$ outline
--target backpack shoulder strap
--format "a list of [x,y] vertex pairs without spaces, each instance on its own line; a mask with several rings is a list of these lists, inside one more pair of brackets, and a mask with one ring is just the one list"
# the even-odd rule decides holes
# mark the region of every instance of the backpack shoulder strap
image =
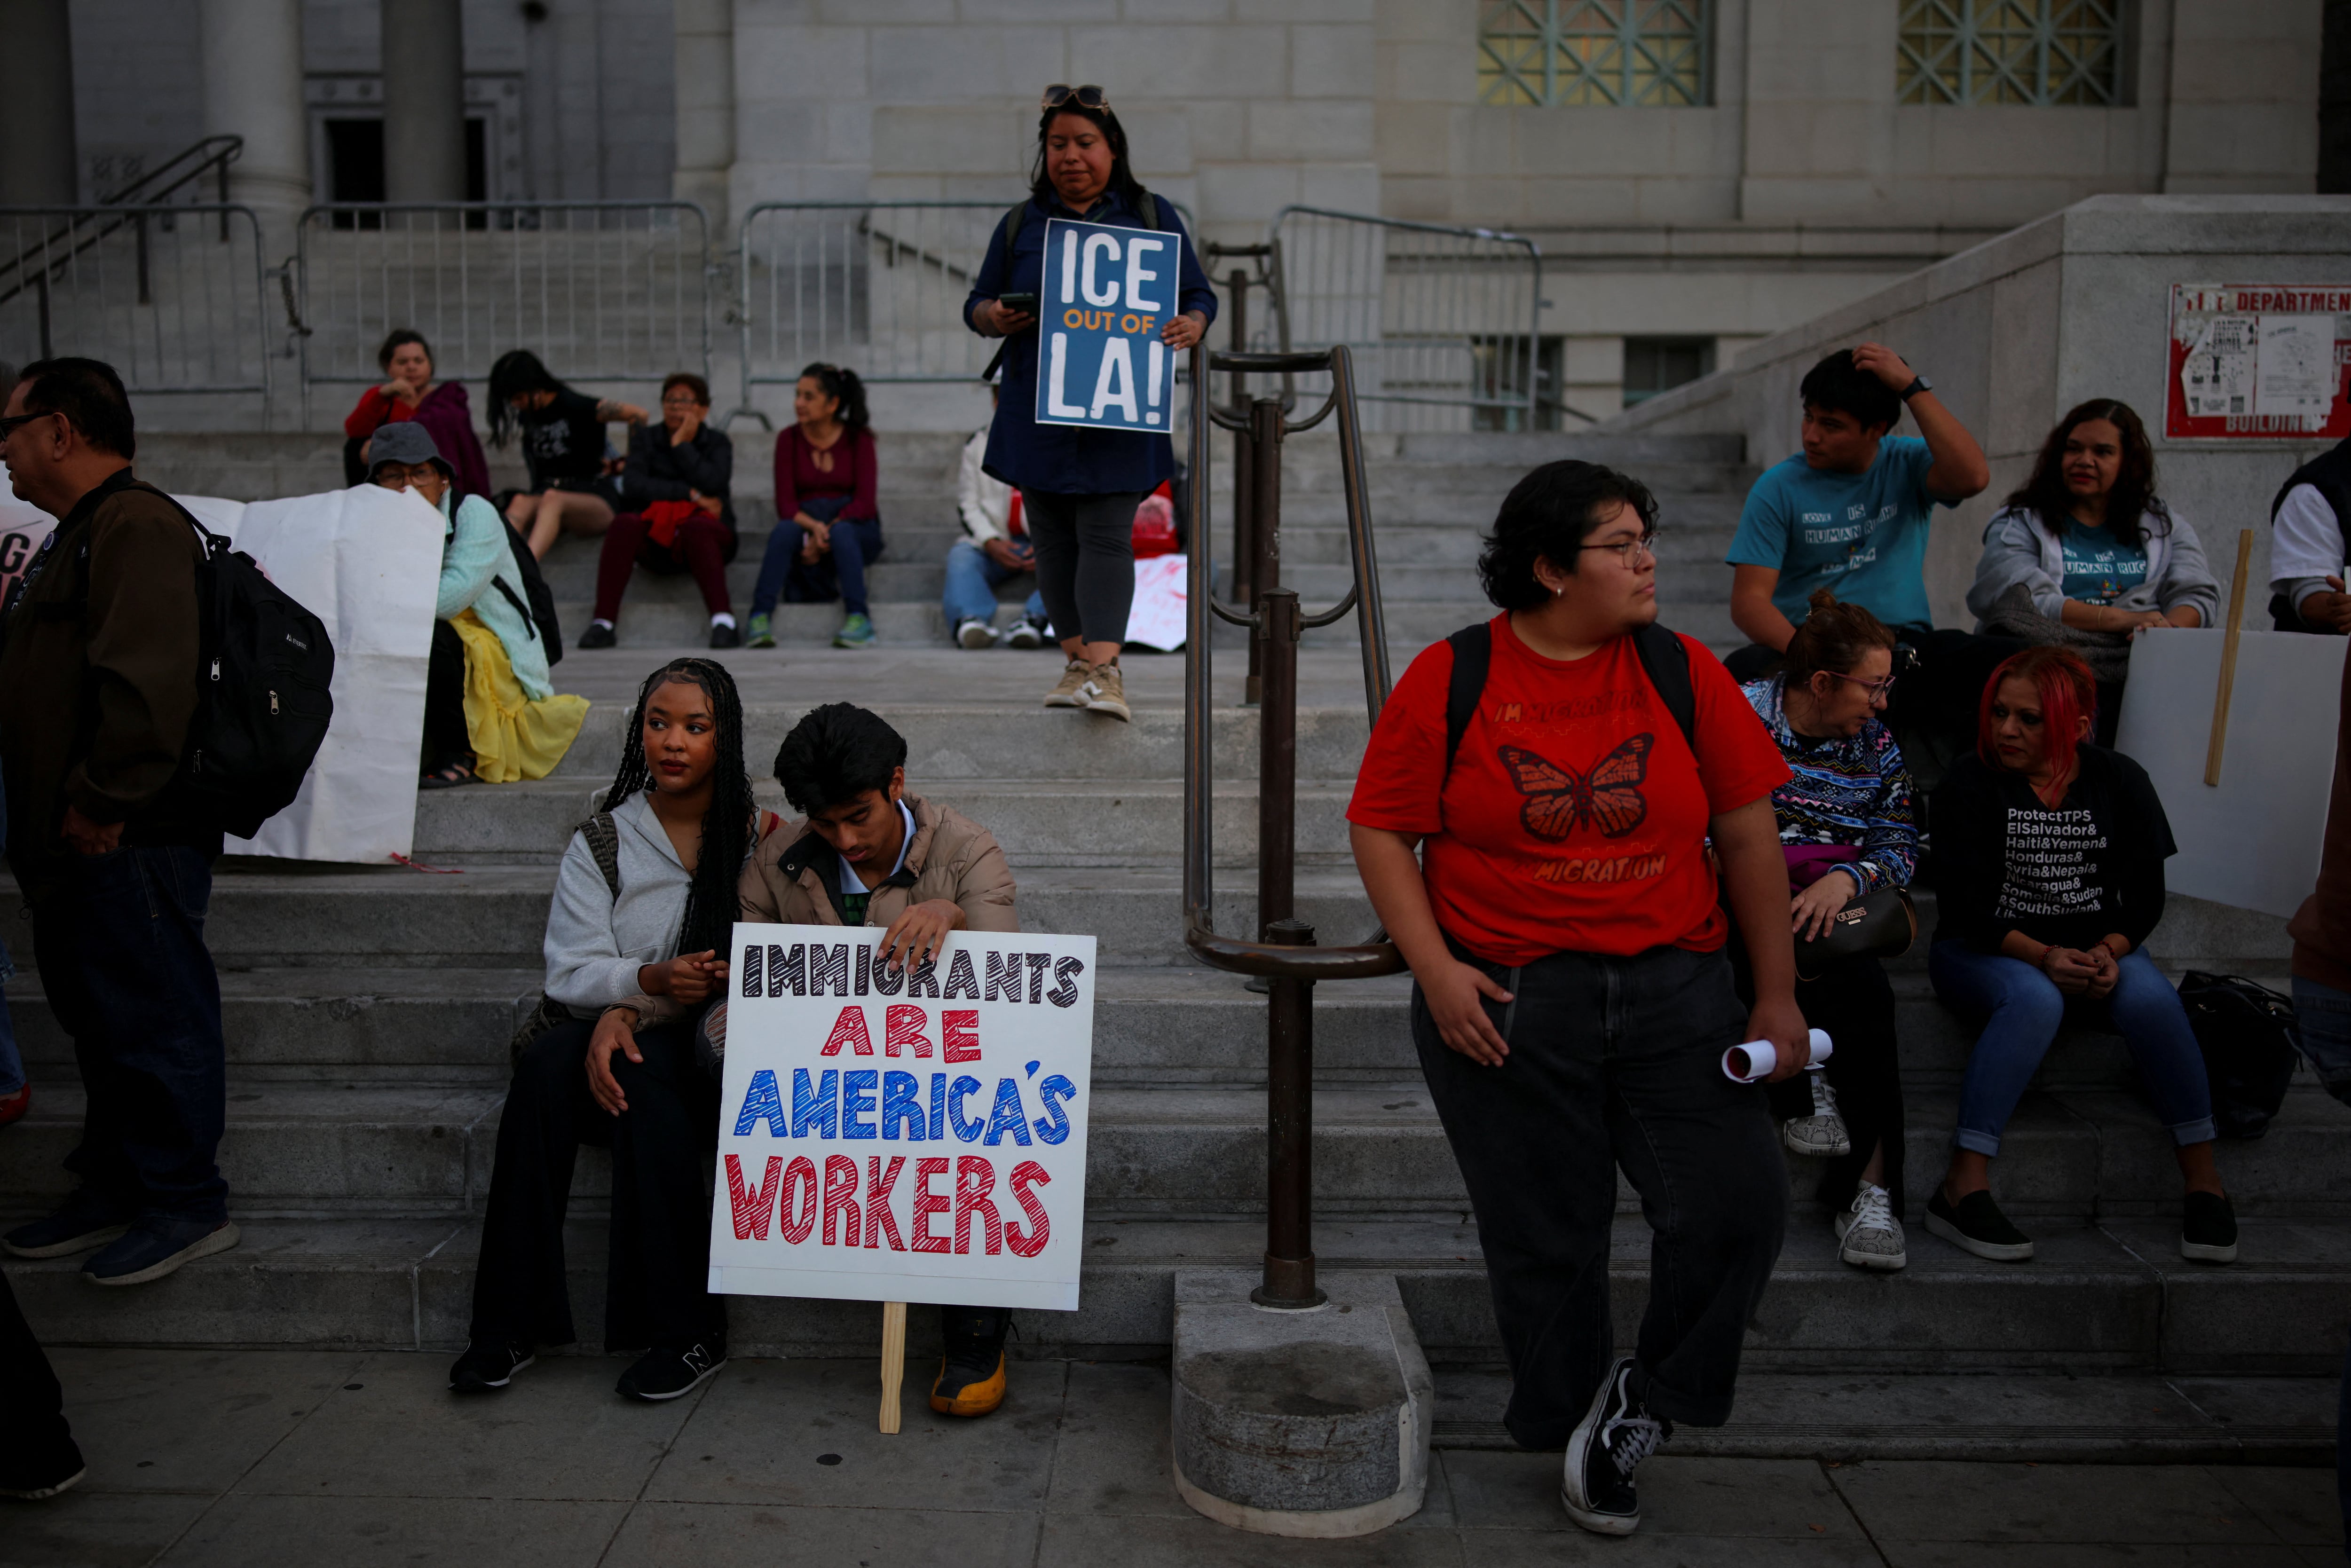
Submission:
[[529,606],[501,576],[493,574],[492,584],[522,619],[526,631],[531,640],[539,640],[539,634],[534,615]]
[[1024,227],[1029,199],[1025,199],[1009,208],[1001,223],[1004,254],[1008,266],[1012,250]]
[[1166,214],[1162,212],[1160,199],[1146,189],[1138,188],[1140,199],[1137,204],[1142,224],[1147,230],[1160,232],[1170,226],[1165,220]]
[[199,535],[208,558],[229,547],[232,542],[226,536],[216,534],[175,497],[144,480],[134,480],[130,486],[155,496],[166,501]]
[[613,816],[609,810],[600,810],[582,822],[579,830],[587,841],[596,863],[613,898],[616,902],[621,893],[621,879],[619,867],[617,830]]
[[1635,634],[1635,648],[1646,674],[1695,755],[1697,751],[1695,702],[1687,647],[1678,635],[1661,624],[1654,622]]
[[1482,621],[1451,633],[1447,640],[1453,649],[1453,662],[1447,696],[1447,739],[1444,768],[1447,775],[1483,693],[1490,667],[1492,646],[1491,627]]

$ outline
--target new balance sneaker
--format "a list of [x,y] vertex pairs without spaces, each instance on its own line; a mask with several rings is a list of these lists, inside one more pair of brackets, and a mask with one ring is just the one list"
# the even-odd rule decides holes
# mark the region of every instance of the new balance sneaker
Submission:
[[1131,722],[1132,713],[1123,694],[1123,673],[1115,662],[1105,662],[1092,668],[1083,688],[1088,711],[1106,714],[1120,720]]
[[993,646],[996,641],[995,632],[987,622],[975,617],[965,619],[957,625],[956,640],[959,646],[967,650],[983,650]]
[[1043,647],[1048,640],[1049,628],[1046,622],[1034,618],[1025,617],[1009,630],[1004,640],[1010,648],[1024,650],[1033,650]]
[[932,1409],[941,1414],[971,1418],[989,1414],[1000,1406],[1007,1391],[1006,1363],[1003,1347],[1010,1324],[1010,1312],[1003,1308],[942,1308],[943,1359],[928,1399]]
[[1789,1119],[1782,1129],[1785,1145],[1796,1154],[1823,1157],[1839,1157],[1849,1154],[1852,1147],[1848,1129],[1839,1112],[1834,1090],[1822,1071],[1811,1071],[1805,1073],[1811,1083],[1813,1112],[1811,1115]]
[[471,1344],[451,1367],[448,1385],[451,1391],[459,1394],[482,1394],[507,1388],[514,1375],[534,1364],[536,1357],[531,1346],[494,1342],[487,1344]]
[[1631,1392],[1632,1359],[1627,1356],[1614,1362],[1567,1446],[1562,1492],[1562,1502],[1573,1521],[1587,1531],[1608,1535],[1629,1535],[1639,1524],[1637,1496],[1632,1477],[1635,1469],[1670,1436],[1670,1423],[1648,1415]]
[[1891,1212],[1889,1192],[1884,1187],[1862,1182],[1849,1207],[1834,1217],[1834,1227],[1841,1243],[1840,1258],[1850,1265],[1867,1270],[1887,1271],[1899,1270],[1907,1266],[1907,1244],[1902,1224]]
[[768,649],[776,646],[776,641],[772,633],[770,615],[764,613],[754,613],[748,619],[744,646],[754,649]]
[[2034,1243],[2010,1223],[1986,1188],[1965,1195],[1956,1205],[1947,1203],[1939,1184],[1928,1202],[1926,1224],[1929,1232],[1976,1256],[1997,1261],[2027,1261],[2034,1256]]
[[852,613],[847,616],[832,641],[833,647],[855,649],[872,645],[878,639],[869,616],[862,613]]
[[1086,685],[1092,670],[1082,659],[1073,658],[1068,661],[1061,679],[1043,699],[1043,706],[1081,708],[1087,706]]
[[615,1390],[625,1397],[649,1402],[660,1402],[682,1396],[716,1374],[727,1361],[724,1343],[704,1340],[679,1351],[655,1349],[648,1352],[619,1378]]
[[47,1217],[14,1228],[0,1238],[0,1244],[16,1256],[37,1260],[65,1256],[107,1245],[126,1234],[132,1217],[85,1186],[76,1189],[57,1210]]
[[579,650],[595,650],[613,647],[616,643],[616,631],[612,622],[594,619],[580,633],[575,644]]
[[94,1283],[110,1286],[128,1286],[149,1282],[174,1272],[185,1263],[235,1247],[241,1235],[234,1221],[177,1220],[161,1216],[142,1216],[120,1237],[83,1265],[82,1273]]
[[2237,1260],[2238,1232],[2232,1205],[2225,1196],[2203,1191],[2189,1191],[2185,1197],[2180,1250],[2184,1260],[2227,1264]]

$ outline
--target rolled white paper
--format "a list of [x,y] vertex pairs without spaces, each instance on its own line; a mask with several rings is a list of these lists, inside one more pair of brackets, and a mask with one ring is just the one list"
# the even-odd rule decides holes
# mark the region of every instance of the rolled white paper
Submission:
[[[1737,1082],[1751,1082],[1769,1076],[1777,1067],[1777,1050],[1771,1041],[1764,1040],[1738,1044],[1726,1051],[1721,1063],[1726,1075]],[[1833,1042],[1826,1032],[1816,1028],[1810,1030],[1808,1067],[1816,1068],[1830,1058],[1834,1051]]]

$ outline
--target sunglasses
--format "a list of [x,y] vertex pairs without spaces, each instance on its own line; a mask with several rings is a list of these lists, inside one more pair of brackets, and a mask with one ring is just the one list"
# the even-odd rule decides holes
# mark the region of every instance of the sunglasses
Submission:
[[4,443],[19,428],[37,420],[50,416],[47,412],[21,414],[16,416],[0,417],[0,443]]
[[1071,86],[1068,84],[1054,84],[1045,89],[1040,102],[1040,110],[1047,111],[1061,108],[1073,101],[1082,108],[1102,111],[1110,107],[1105,89],[1097,85]]

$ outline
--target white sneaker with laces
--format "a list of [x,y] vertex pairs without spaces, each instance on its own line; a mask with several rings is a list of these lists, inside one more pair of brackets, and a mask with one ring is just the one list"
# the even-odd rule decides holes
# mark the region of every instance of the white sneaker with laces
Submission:
[[1784,1124],[1783,1138],[1789,1150],[1802,1155],[1823,1157],[1838,1157],[1852,1152],[1849,1132],[1838,1110],[1834,1092],[1823,1071],[1809,1071],[1813,1103],[1813,1115],[1791,1119]]
[[981,650],[993,646],[997,639],[994,630],[987,622],[977,618],[967,618],[960,622],[956,633],[956,643],[966,650]]
[[1840,1258],[1848,1264],[1866,1270],[1884,1271],[1899,1270],[1907,1266],[1907,1245],[1902,1223],[1891,1213],[1889,1194],[1885,1187],[1861,1182],[1850,1207],[1834,1218],[1834,1225],[1841,1242]]

